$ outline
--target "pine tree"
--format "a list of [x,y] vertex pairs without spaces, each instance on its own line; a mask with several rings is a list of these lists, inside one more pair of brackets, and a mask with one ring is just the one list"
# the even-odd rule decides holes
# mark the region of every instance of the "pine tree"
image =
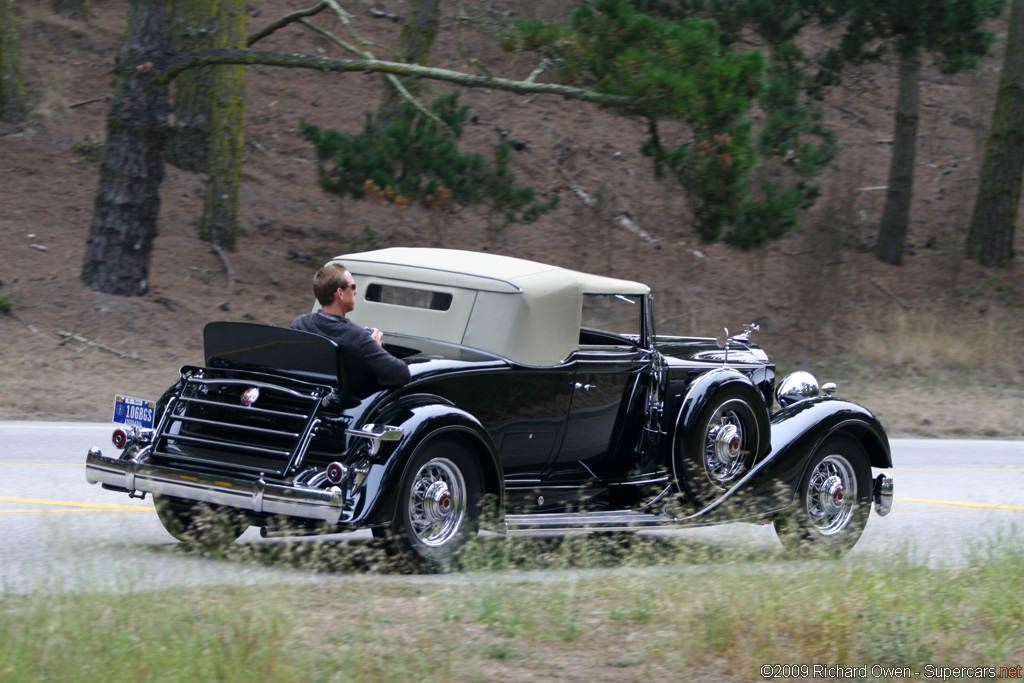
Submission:
[[972,68],[989,50],[994,36],[984,28],[984,22],[1002,11],[1005,0],[828,0],[823,0],[838,17],[846,17],[848,22],[841,49],[846,59],[861,59],[877,55],[873,47],[878,40],[888,41],[899,57],[899,83],[893,144],[887,195],[875,255],[884,262],[894,265],[901,265],[912,200],[918,116],[918,84],[922,61],[927,54],[934,54],[940,67],[946,74]]
[[1013,0],[1003,65],[985,158],[982,167],[981,180],[967,243],[967,256],[983,265],[1007,267],[1012,263],[1014,231],[1018,213],[1024,172],[1024,0]]
[[170,17],[166,3],[147,0],[130,0],[127,32],[117,55],[114,93],[107,119],[107,135],[99,182],[81,277],[87,286],[104,293],[139,297],[147,292],[151,250],[157,231],[157,217],[160,204],[158,190],[164,175],[163,153],[169,109],[168,86],[154,77],[170,52]]
[[26,112],[25,91],[22,77],[19,41],[13,0],[0,0],[0,121],[17,124],[24,122],[27,118]]
[[[630,103],[625,112],[648,120],[649,135],[643,151],[653,158],[658,175],[670,175],[680,182],[688,198],[699,236],[710,243],[723,238],[745,246],[754,246],[761,235],[743,231],[746,213],[751,204],[749,186],[757,155],[749,112],[762,89],[765,64],[760,51],[735,52],[724,47],[716,21],[699,18],[668,20],[640,12],[624,0],[599,0],[574,11],[570,27],[522,21],[518,41],[527,49],[537,49],[557,64],[563,82],[592,84],[597,91],[627,98]],[[665,121],[684,123],[690,135],[682,140],[665,140],[659,123]]]
[[[238,231],[239,196],[245,137],[245,66],[219,66],[214,69],[213,84],[214,99],[212,103],[207,164],[207,175],[203,214],[201,218],[199,236],[201,240],[230,249],[234,249]],[[246,44],[246,29],[247,21],[246,0],[220,0],[219,29],[217,36],[217,46],[225,48],[243,48]]]
[[432,211],[454,213],[468,205],[486,206],[492,213],[491,226],[497,230],[512,222],[530,222],[557,206],[557,196],[547,201],[536,201],[533,189],[515,185],[515,177],[509,168],[511,150],[504,141],[494,148],[491,163],[480,154],[463,152],[458,147],[468,110],[458,104],[458,92],[438,98],[432,105],[430,118],[406,102],[395,116],[367,115],[362,132],[353,134],[332,130],[323,131],[308,124],[303,125],[302,134],[314,144],[319,161],[319,181],[323,189],[332,194],[356,199],[373,198],[401,206],[418,204]]
[[[167,162],[184,170],[200,173],[206,172],[207,156],[215,96],[215,66],[189,70],[177,79],[173,104],[173,122],[166,150]],[[217,38],[220,28],[221,0],[178,0],[174,3],[173,26],[173,42],[176,49],[180,52],[213,48],[218,47]]]

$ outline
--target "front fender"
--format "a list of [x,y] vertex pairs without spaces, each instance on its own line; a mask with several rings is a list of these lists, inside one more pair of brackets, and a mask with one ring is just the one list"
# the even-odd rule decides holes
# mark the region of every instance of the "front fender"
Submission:
[[382,461],[372,467],[373,473],[366,479],[366,502],[358,519],[352,521],[362,526],[378,526],[391,522],[396,508],[399,487],[411,458],[421,446],[434,438],[449,437],[460,439],[476,454],[483,476],[485,493],[496,496],[498,511],[504,510],[503,476],[496,449],[488,432],[474,416],[437,397],[422,396],[412,397],[407,396],[397,403],[382,410],[376,419],[379,424],[400,427],[404,433],[397,444]]
[[702,413],[710,403],[729,392],[735,392],[747,401],[754,412],[757,425],[757,441],[754,454],[753,463],[759,462],[769,446],[769,415],[760,392],[750,378],[734,369],[724,367],[701,375],[689,387],[676,416],[671,447],[666,456],[671,464],[673,473],[678,484],[691,496],[695,493],[680,468],[681,459],[698,460],[697,452],[700,447],[696,440],[703,438],[697,434]]
[[783,497],[778,501],[783,508],[792,504],[792,497],[805,472],[810,458],[820,444],[836,432],[845,432],[861,443],[873,468],[892,468],[891,453],[887,436],[877,417],[861,405],[842,399],[823,397],[798,402],[774,414],[771,419],[771,447],[764,467],[748,483],[747,490],[749,494],[758,497]]
[[771,418],[771,443],[767,453],[735,487],[694,516],[710,523],[764,517],[792,506],[796,489],[816,448],[828,437],[838,432],[845,432],[861,443],[873,467],[884,468],[893,467],[887,435],[877,418],[863,406],[846,400],[823,397],[801,401],[775,413]]

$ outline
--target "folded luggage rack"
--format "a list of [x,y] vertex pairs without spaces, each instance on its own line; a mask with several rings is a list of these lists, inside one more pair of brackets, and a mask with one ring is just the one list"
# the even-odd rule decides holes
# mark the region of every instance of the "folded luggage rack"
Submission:
[[332,392],[332,387],[291,380],[269,382],[262,378],[240,376],[237,372],[205,368],[183,368],[181,390],[169,400],[153,437],[151,454],[152,462],[172,466],[190,465],[211,472],[219,471],[254,479],[266,476],[282,478],[300,464],[320,421],[318,414],[325,398]]

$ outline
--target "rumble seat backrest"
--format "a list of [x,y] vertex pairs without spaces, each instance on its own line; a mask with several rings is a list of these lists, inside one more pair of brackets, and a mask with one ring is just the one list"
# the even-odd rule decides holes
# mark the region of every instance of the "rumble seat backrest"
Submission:
[[342,398],[349,395],[347,372],[337,343],[326,337],[296,330],[252,323],[219,321],[207,324],[204,329],[204,350],[205,362],[208,367],[233,367],[281,374],[295,379],[338,387]]

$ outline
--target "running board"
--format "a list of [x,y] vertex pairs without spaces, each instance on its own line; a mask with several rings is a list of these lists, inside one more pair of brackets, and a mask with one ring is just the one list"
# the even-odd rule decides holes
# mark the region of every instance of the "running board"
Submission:
[[599,511],[597,512],[529,514],[510,514],[505,516],[505,524],[507,532],[546,531],[563,531],[584,529],[619,530],[630,530],[639,528],[676,525],[680,519],[666,515],[625,511]]

